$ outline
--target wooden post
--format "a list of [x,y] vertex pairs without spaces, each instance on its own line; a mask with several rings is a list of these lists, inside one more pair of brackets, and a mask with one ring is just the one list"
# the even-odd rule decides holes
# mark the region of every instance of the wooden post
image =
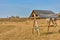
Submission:
[[34,28],[37,32],[38,35],[40,30],[39,29],[38,23],[36,19],[36,15],[34,13],[34,21],[32,31],[33,34],[34,32]]
[[49,18],[47,18],[47,26],[48,28],[47,32],[49,32],[50,25],[51,19]]
[[49,32],[49,25],[48,27],[48,34]]

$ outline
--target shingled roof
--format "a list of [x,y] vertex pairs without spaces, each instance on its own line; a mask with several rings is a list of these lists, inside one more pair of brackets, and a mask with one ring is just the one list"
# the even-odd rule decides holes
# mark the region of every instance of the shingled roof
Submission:
[[33,13],[34,13],[40,17],[41,18],[56,18],[57,16],[55,13],[49,10],[33,10],[30,16],[31,17]]

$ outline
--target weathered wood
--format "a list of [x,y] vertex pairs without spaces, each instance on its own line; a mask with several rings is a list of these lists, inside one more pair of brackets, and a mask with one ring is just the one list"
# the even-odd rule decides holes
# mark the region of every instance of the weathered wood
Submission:
[[40,32],[38,24],[35,13],[34,15],[34,21],[32,31],[33,34],[35,28],[36,31],[38,35],[39,34],[39,30]]
[[57,25],[56,20],[55,18],[47,18],[48,30],[47,30],[49,33],[50,23],[52,22],[54,27],[58,26]]

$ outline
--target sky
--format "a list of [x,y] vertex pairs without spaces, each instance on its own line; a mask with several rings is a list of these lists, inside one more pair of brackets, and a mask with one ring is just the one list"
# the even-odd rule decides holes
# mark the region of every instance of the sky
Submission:
[[0,18],[4,18],[8,17],[13,16],[25,17],[29,17],[33,9],[34,10],[50,10],[56,13],[59,13],[60,11],[60,0],[0,0]]

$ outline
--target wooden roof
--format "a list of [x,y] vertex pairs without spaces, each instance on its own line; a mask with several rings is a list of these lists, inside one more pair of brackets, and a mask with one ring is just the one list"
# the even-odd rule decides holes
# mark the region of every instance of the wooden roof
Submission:
[[40,17],[41,18],[56,18],[57,16],[55,13],[49,10],[33,10],[30,16],[31,17],[33,13],[34,13]]

